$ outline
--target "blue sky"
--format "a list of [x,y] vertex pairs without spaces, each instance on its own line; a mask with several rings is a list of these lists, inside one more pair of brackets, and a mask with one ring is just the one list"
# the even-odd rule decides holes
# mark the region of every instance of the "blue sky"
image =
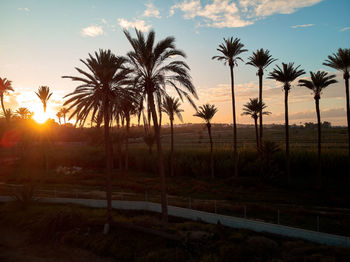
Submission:
[[[25,106],[36,112],[38,101],[33,93],[41,85],[48,85],[55,92],[51,104],[52,113],[62,105],[64,95],[74,90],[75,84],[66,79],[61,79],[61,75],[75,75],[74,66],[82,66],[78,59],[85,59],[88,54],[102,48],[109,48],[118,55],[123,55],[131,49],[122,31],[122,27],[132,30],[134,26],[145,32],[155,29],[157,40],[171,35],[176,37],[177,47],[185,51],[193,79],[199,95],[198,105],[208,102],[216,104],[220,110],[213,122],[230,122],[232,118],[229,71],[224,65],[210,58],[218,53],[216,49],[224,37],[239,37],[249,51],[241,55],[244,60],[254,51],[259,48],[269,49],[272,55],[278,59],[277,63],[286,62],[295,62],[308,72],[320,69],[334,71],[322,66],[322,62],[338,48],[350,48],[350,0],[237,0],[231,1],[227,0],[201,1],[197,0],[157,1],[131,1],[93,0],[58,1],[30,0],[26,1],[2,0],[0,6],[2,13],[0,20],[0,76],[12,80],[15,92],[7,97],[8,106],[14,109],[20,106]],[[338,124],[345,124],[345,88],[340,74],[339,83],[329,87],[323,94],[321,101],[322,120]],[[290,119],[292,123],[315,121],[314,102],[310,91],[294,85],[290,95]],[[238,113],[249,98],[258,96],[256,69],[241,62],[235,71]],[[283,95],[280,85],[271,80],[264,80],[264,99],[273,115],[265,117],[266,123],[283,123]],[[184,116],[185,122],[200,122],[192,116],[194,111],[189,105],[183,104],[186,112]],[[238,123],[252,123],[251,118],[238,116]],[[273,65],[267,69],[265,76],[273,69]]]

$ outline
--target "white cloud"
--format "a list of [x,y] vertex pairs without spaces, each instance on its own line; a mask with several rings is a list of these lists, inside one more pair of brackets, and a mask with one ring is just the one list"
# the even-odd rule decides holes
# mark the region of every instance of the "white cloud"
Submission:
[[339,30],[342,32],[349,30],[350,30],[350,27],[345,27]]
[[19,12],[20,11],[30,12],[30,9],[26,7],[22,8],[18,8]]
[[81,31],[81,35],[91,37],[96,37],[103,34],[104,32],[102,27],[100,26],[90,26],[83,28]]
[[118,21],[119,25],[123,28],[127,29],[130,28],[135,28],[143,32],[147,32],[151,27],[151,25],[146,25],[146,23],[144,20],[134,19],[133,21],[129,21],[123,18],[119,18]]
[[290,27],[292,28],[302,28],[311,27],[315,25],[313,24],[302,24],[300,25],[296,25]]
[[173,16],[176,10],[181,10],[185,19],[190,19],[201,18],[202,22],[199,24],[202,26],[215,27],[219,28],[228,27],[243,27],[252,24],[258,20],[274,14],[290,14],[301,8],[314,5],[322,1],[323,0],[297,0],[293,1],[289,0],[214,0],[208,1],[203,5],[200,0],[183,0],[183,1],[173,5],[169,11],[169,16]]
[[147,7],[143,14],[144,17],[150,17],[161,18],[160,13],[160,11],[152,4],[154,3],[149,3],[144,5]]

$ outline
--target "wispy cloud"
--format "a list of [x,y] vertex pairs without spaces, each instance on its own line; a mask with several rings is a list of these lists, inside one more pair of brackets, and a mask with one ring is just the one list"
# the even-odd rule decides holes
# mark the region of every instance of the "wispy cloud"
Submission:
[[274,14],[289,14],[293,13],[299,9],[317,4],[324,0],[300,0],[298,1],[282,0],[212,0],[207,2],[203,5],[200,0],[182,0],[184,1],[174,4],[169,11],[169,16],[174,15],[175,11],[178,10],[182,11],[184,19],[191,19],[200,18],[201,20],[200,26],[204,26],[220,28],[229,27],[242,27],[253,24],[258,20],[263,19]]
[[22,8],[22,7],[17,9],[20,11],[30,12],[30,9],[26,7]]
[[92,25],[94,26],[89,26],[82,29],[81,31],[81,35],[83,36],[92,37],[96,37],[100,35],[103,35],[104,32],[102,27],[100,26],[96,26]]
[[345,27],[339,30],[342,32],[349,30],[350,30],[350,27]]
[[143,14],[144,17],[150,17],[161,18],[160,13],[160,11],[152,4],[154,3],[147,3],[149,4],[145,4],[146,8],[146,9]]
[[147,25],[145,21],[144,20],[136,19],[132,20],[134,21],[129,21],[123,18],[119,18],[118,21],[118,22],[121,27],[126,29],[131,28],[135,28],[143,32],[147,32],[151,27],[151,25]]
[[311,27],[315,25],[316,24],[302,24],[300,25],[296,25],[290,27],[292,28],[302,28]]

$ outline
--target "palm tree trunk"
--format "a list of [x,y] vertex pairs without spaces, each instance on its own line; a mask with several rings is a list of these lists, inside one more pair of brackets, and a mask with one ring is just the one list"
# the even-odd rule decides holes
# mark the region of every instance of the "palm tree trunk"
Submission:
[[6,117],[6,111],[4,106],[3,95],[2,93],[0,96],[2,109],[3,111],[4,117],[5,117],[7,122],[9,122],[8,117]]
[[170,161],[170,175],[173,176],[174,176],[174,138],[173,123],[173,119],[170,119],[171,131],[171,144]]
[[254,118],[255,128],[256,138],[257,148],[259,148],[259,143],[261,143],[261,141],[259,141],[258,125],[257,121],[257,118],[258,117]]
[[105,171],[106,175],[106,187],[107,209],[107,222],[110,227],[112,220],[112,196],[111,175],[111,165],[112,163],[111,158],[110,137],[109,123],[110,119],[109,112],[109,103],[108,101],[104,101],[104,136],[105,147],[106,167]]
[[319,98],[315,98],[316,111],[317,117],[318,136],[318,158],[317,169],[318,183],[320,187],[321,185],[321,122],[320,115],[319,102]]
[[154,125],[155,135],[157,146],[158,167],[158,171],[161,179],[161,198],[162,218],[163,226],[167,228],[168,218],[168,212],[166,194],[166,185],[164,168],[164,164],[162,148],[160,134],[160,130],[157,119],[157,113],[155,107],[154,99],[153,94],[152,92],[148,92],[148,100],[150,105],[150,109],[152,116]]
[[[259,73],[258,71],[259,77],[259,103],[262,104],[262,98],[263,80],[263,71],[259,69]],[[261,109],[259,113],[259,117],[260,133],[260,139],[259,143],[260,145],[262,144],[263,134],[263,121],[262,106]]]
[[211,124],[209,123],[207,123],[208,132],[210,141],[210,165],[211,173],[211,177],[214,178],[214,168],[213,151],[213,144],[211,130]]
[[128,171],[128,140],[129,136],[130,122],[130,117],[128,114],[126,117],[126,132],[125,149],[125,170]]
[[66,126],[66,114],[64,114],[64,123]]
[[286,169],[288,184],[290,184],[290,167],[289,150],[290,152],[289,145],[289,127],[288,108],[288,94],[289,88],[286,88],[285,86],[285,137],[286,155]]
[[231,83],[232,102],[233,118],[233,133],[234,151],[234,174],[237,178],[238,174],[238,161],[237,142],[237,131],[236,120],[235,103],[234,86],[234,82],[233,65],[230,65]]
[[346,98],[347,116],[348,134],[348,172],[350,175],[350,110],[349,85],[349,73],[344,73],[344,77],[346,90]]

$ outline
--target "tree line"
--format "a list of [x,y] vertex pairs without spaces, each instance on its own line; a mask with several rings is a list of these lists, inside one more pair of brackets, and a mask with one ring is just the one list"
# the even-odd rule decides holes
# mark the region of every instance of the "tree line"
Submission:
[[[204,119],[209,134],[211,156],[210,160],[211,174],[214,178],[213,147],[210,121],[218,110],[215,105],[207,104],[197,107],[194,101],[198,96],[190,74],[190,68],[186,62],[186,54],[175,46],[175,38],[170,36],[155,42],[155,31],[145,34],[135,29],[135,36],[124,30],[125,36],[130,43],[131,49],[124,57],[113,54],[110,50],[99,50],[92,54],[88,54],[88,59],[80,60],[86,69],[75,68],[79,74],[75,76],[62,76],[78,83],[76,89],[65,96],[64,106],[56,115],[61,123],[61,117],[66,124],[66,115],[70,112],[69,119],[76,118],[76,125],[84,125],[89,120],[99,126],[103,123],[104,134],[107,214],[106,233],[112,220],[111,212],[112,206],[111,197],[112,193],[111,182],[111,175],[113,152],[111,145],[110,127],[115,123],[126,122],[126,139],[128,139],[131,117],[135,116],[139,124],[142,118],[146,134],[151,134],[152,127],[157,149],[157,162],[161,183],[161,195],[162,221],[166,227],[168,219],[163,152],[161,140],[162,113],[166,113],[170,119],[171,137],[171,173],[173,175],[174,147],[173,123],[175,115],[182,121],[180,102],[186,100],[191,104],[196,111],[195,116]],[[257,68],[257,73],[259,80],[258,98],[252,98],[243,108],[243,114],[252,116],[254,122],[257,148],[260,153],[264,147],[270,146],[263,138],[263,115],[271,114],[266,109],[266,105],[263,101],[263,76],[268,66],[277,61],[268,50],[262,48],[255,51],[248,59],[247,65]],[[235,84],[234,69],[240,62],[244,62],[240,55],[247,51],[240,39],[231,37],[224,40],[217,49],[220,54],[211,58],[225,63],[229,68],[231,84],[233,127],[233,144],[234,166],[233,175],[238,176],[237,126],[234,82]],[[295,80],[305,74],[304,70],[290,62],[277,65],[268,75],[267,79],[273,79],[282,84],[284,92],[285,118],[285,141],[286,171],[288,182],[290,179],[288,95]],[[321,182],[321,121],[319,105],[321,94],[324,88],[335,83],[335,75],[322,71],[310,72],[310,79],[302,79],[298,81],[298,85],[312,90],[314,95],[318,132],[318,177]],[[343,49],[339,48],[337,52],[329,56],[323,64],[334,69],[341,71],[345,80],[348,138],[350,142],[349,72],[350,62],[350,49]],[[11,81],[0,77],[0,96],[3,113],[7,120],[6,111],[3,101],[4,95],[13,90]],[[43,85],[36,93],[43,105],[44,113],[51,95],[49,87]],[[30,117],[30,113],[22,108],[17,110],[18,114]],[[171,87],[177,94],[179,98],[171,97],[167,91]],[[350,162],[350,143],[348,143],[349,149],[349,164]],[[126,167],[128,160],[126,152]]]

